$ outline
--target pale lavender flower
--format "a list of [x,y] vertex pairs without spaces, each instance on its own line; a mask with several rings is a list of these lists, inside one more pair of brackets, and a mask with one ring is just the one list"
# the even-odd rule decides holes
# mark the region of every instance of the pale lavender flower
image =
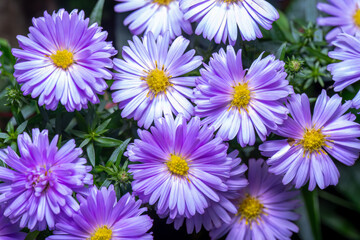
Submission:
[[107,33],[95,23],[89,26],[89,18],[84,19],[84,12],[75,10],[70,13],[61,8],[59,11],[49,15],[45,10],[44,17],[33,18],[33,26],[29,28],[30,34],[26,37],[21,35],[17,36],[19,43],[21,49],[13,49],[12,52],[17,59],[14,75],[20,85],[24,95],[31,94],[32,98],[39,97],[38,102],[40,106],[45,105],[47,109],[55,110],[60,102],[69,111],[80,110],[87,107],[88,101],[94,104],[99,102],[98,94],[103,94],[108,87],[104,79],[112,79],[112,72],[107,68],[112,68],[113,64],[110,57],[118,53],[113,47],[111,42],[106,42]]
[[344,164],[350,166],[354,164],[355,160],[359,158],[360,144],[360,124],[354,122],[355,116],[351,114],[345,114],[351,105],[351,100],[342,105],[342,98],[336,95],[328,97],[324,89],[317,99],[312,116],[311,113],[309,100],[306,94],[298,95],[300,94],[292,95],[287,106],[290,112],[291,116],[277,129],[276,134],[286,138],[282,140],[277,140],[267,141],[258,147],[264,156],[271,157],[267,160],[270,172],[283,176],[283,184],[293,183],[297,189],[309,182],[308,189],[312,190],[317,186],[323,189],[330,185],[336,185],[340,175],[336,166],[330,156]]
[[253,62],[249,69],[243,69],[240,49],[236,54],[233,47],[228,46],[226,53],[222,48],[219,53],[214,53],[208,65],[204,64],[205,68],[200,70],[201,76],[197,79],[194,94],[196,106],[195,111],[195,115],[204,118],[203,123],[213,126],[215,130],[219,129],[216,135],[226,140],[230,140],[236,137],[239,143],[242,147],[254,144],[256,138],[255,131],[263,142],[270,132],[276,130],[278,125],[282,123],[287,117],[288,110],[283,103],[283,99],[294,91],[286,79],[286,74],[284,70],[284,62],[277,60],[272,54],[262,59],[262,54]]
[[78,157],[83,153],[81,149],[76,147],[74,139],[69,141],[64,145],[59,150],[57,146],[58,140],[58,135],[55,136],[49,144],[48,130],[39,131],[39,129],[32,129],[32,140],[27,133],[18,135],[18,143],[20,156],[13,150],[9,147],[5,150],[0,151],[0,159],[11,168],[0,167],[0,200],[0,204],[4,205],[4,215],[10,218],[13,223],[18,222],[21,228],[27,227],[31,230],[45,230],[46,228],[53,229],[55,225],[56,217],[63,214],[70,216],[79,209],[79,205],[71,195],[75,192],[80,192],[85,191],[85,185],[92,185],[93,181],[91,172],[91,166],[86,166],[86,159]]
[[24,240],[26,236],[26,233],[19,231],[21,230],[18,224],[12,224],[10,220],[6,217],[3,215],[4,209],[5,208],[0,205],[0,239],[5,240]]
[[179,7],[179,0],[114,0],[121,3],[115,5],[115,12],[121,12],[134,11],[124,20],[124,24],[129,26],[131,33],[137,35],[144,33],[152,32],[156,38],[160,35],[165,34],[168,30],[171,40],[178,36],[182,35],[182,30],[188,34],[192,34],[192,28],[190,22],[184,19],[183,14]]

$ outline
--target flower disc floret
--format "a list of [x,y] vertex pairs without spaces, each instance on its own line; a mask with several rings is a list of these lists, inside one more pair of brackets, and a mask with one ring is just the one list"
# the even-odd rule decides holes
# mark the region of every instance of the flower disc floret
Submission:
[[173,1],[175,0],[155,0],[152,2],[159,4],[159,5],[163,5],[167,6],[168,5]]
[[101,226],[103,227],[98,228],[95,232],[91,238],[91,240],[111,240],[112,236],[112,230],[110,229],[106,226]]
[[156,97],[158,93],[162,92],[166,93],[167,88],[172,85],[169,80],[171,77],[166,74],[164,70],[164,66],[163,65],[162,69],[158,69],[157,65],[156,63],[156,68],[153,70],[151,70],[148,72],[146,77],[142,77],[141,79],[146,81],[150,92],[151,90]]
[[237,215],[239,215],[241,219],[245,219],[246,223],[246,224],[250,224],[250,226],[253,221],[259,222],[257,221],[261,219],[261,214],[263,214],[264,205],[260,202],[260,200],[247,194],[245,198],[246,199],[243,199],[239,205]]
[[186,160],[180,156],[179,156],[172,154],[171,155],[169,161],[166,162],[166,164],[169,170],[172,174],[175,174],[181,176],[186,176],[188,172],[189,168],[188,164]]
[[249,103],[251,98],[250,95],[250,91],[248,88],[248,84],[246,83],[242,83],[244,84],[239,84],[233,87],[234,88],[234,92],[233,99],[231,103],[231,105],[236,107],[240,110],[241,108],[246,109]]
[[57,50],[56,53],[51,55],[50,57],[55,65],[65,70],[74,63],[73,56],[74,58],[73,53],[67,50]]

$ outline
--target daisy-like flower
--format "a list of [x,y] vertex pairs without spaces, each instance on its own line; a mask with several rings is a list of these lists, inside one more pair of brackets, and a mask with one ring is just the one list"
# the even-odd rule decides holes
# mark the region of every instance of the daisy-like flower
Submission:
[[236,54],[232,46],[228,46],[226,53],[222,48],[219,53],[214,53],[208,65],[204,64],[205,68],[200,70],[201,76],[196,81],[196,88],[194,91],[194,101],[197,105],[195,109],[196,115],[202,118],[205,117],[203,123],[208,124],[219,130],[217,135],[226,140],[232,140],[237,134],[237,139],[241,146],[252,145],[255,143],[255,130],[263,142],[266,138],[266,136],[287,118],[288,109],[281,103],[283,99],[293,92],[292,88],[285,79],[287,75],[284,71],[284,62],[275,59],[274,55],[270,55],[262,59],[262,55],[254,61],[249,70],[242,68],[241,49]]
[[146,33],[151,32],[154,34],[155,38],[166,33],[168,31],[172,40],[177,36],[182,35],[182,30],[188,34],[192,34],[192,28],[190,22],[184,19],[183,13],[180,9],[178,0],[114,0],[121,3],[115,5],[115,12],[119,12],[136,11],[131,14],[124,20],[124,24],[129,26],[131,33],[135,35],[138,35],[144,32]]
[[72,218],[61,218],[57,224],[53,235],[47,238],[47,240],[70,240],[79,239],[100,240],[123,239],[128,239],[149,240],[154,238],[147,232],[152,226],[152,221],[150,217],[142,214],[147,210],[146,207],[141,208],[141,200],[136,201],[134,197],[128,193],[123,196],[117,201],[113,185],[107,189],[103,187],[99,190],[95,187],[91,188],[85,198],[78,194],[77,197],[80,203],[80,210],[74,214]]
[[[336,47],[334,51],[329,52],[329,56],[333,58],[342,61],[338,63],[329,64],[327,68],[333,76],[333,80],[335,81],[334,86],[334,91],[342,91],[346,87],[360,80],[360,39],[357,38],[348,34],[339,34],[335,41],[331,43]],[[353,100],[353,107],[360,109],[360,90]]]
[[244,175],[245,171],[247,170],[247,166],[245,164],[241,164],[241,159],[237,157],[239,151],[232,151],[228,156],[227,161],[231,161],[231,165],[230,176],[225,183],[228,187],[228,191],[223,193],[224,192],[219,192],[220,202],[209,201],[209,207],[205,209],[204,215],[197,213],[193,216],[187,219],[186,216],[178,216],[174,219],[168,218],[167,223],[174,223],[175,228],[178,229],[183,225],[184,219],[186,222],[186,226],[188,234],[190,234],[194,231],[199,232],[202,226],[208,231],[214,228],[219,228],[225,223],[230,223],[233,215],[237,213],[237,209],[232,200],[236,199],[239,195],[240,190],[248,185],[248,182]]
[[151,125],[154,120],[166,114],[183,114],[188,119],[194,114],[194,110],[193,106],[188,99],[193,97],[192,89],[188,88],[195,85],[195,77],[180,77],[200,66],[202,62],[202,57],[198,56],[194,56],[196,50],[191,50],[184,53],[190,42],[181,36],[175,39],[173,43],[169,46],[170,39],[168,33],[163,36],[159,36],[156,41],[152,32],[146,34],[142,41],[136,36],[133,37],[133,42],[129,41],[130,47],[124,47],[122,55],[124,60],[114,59],[115,70],[119,72],[114,77],[115,81],[111,87],[111,89],[116,91],[112,94],[113,102],[119,103],[119,108],[123,109],[122,113],[122,117],[133,118],[138,121],[138,125],[147,128]]
[[0,239],[5,240],[24,240],[26,236],[26,233],[20,232],[21,229],[19,228],[18,224],[12,224],[8,218],[7,218],[3,215],[4,209],[0,204]]
[[298,195],[298,191],[293,191],[289,185],[285,186],[281,183],[281,177],[275,175],[268,172],[268,168],[262,159],[256,160],[250,158],[248,175],[249,185],[245,189],[241,189],[238,197],[234,202],[237,207],[237,213],[232,216],[231,222],[211,231],[210,235],[212,239],[217,239],[228,233],[226,240],[231,240],[235,239],[240,240],[247,239],[251,240],[266,239],[289,239],[293,233],[298,231],[298,227],[292,222],[300,217],[293,211],[299,206]]
[[104,79],[112,79],[111,71],[107,69],[113,67],[112,60],[109,58],[118,52],[113,48],[111,41],[106,43],[107,33],[95,23],[89,27],[89,18],[84,19],[84,12],[72,11],[70,14],[62,9],[50,15],[45,11],[44,17],[37,18],[33,18],[33,27],[29,28],[30,33],[27,37],[19,35],[17,38],[21,49],[13,49],[12,52],[18,59],[14,67],[15,71],[14,75],[20,85],[24,95],[31,94],[31,97],[35,98],[39,96],[38,103],[40,106],[45,105],[47,109],[55,110],[60,102],[69,111],[79,110],[86,107],[89,101],[94,104],[99,102],[98,94],[103,94],[108,87]]
[[268,141],[260,145],[259,149],[264,156],[270,157],[267,162],[270,166],[269,171],[278,175],[283,175],[283,184],[293,183],[297,189],[309,182],[308,190],[313,190],[317,185],[322,189],[330,185],[335,185],[338,183],[339,173],[330,155],[342,163],[349,166],[354,164],[355,160],[359,157],[360,145],[360,124],[354,122],[354,116],[351,114],[343,114],[348,110],[351,105],[351,100],[342,105],[342,98],[336,95],[328,97],[324,89],[316,100],[313,116],[311,116],[310,103],[306,94],[298,95],[293,95],[289,100],[288,106],[291,116],[277,130],[275,133],[287,139]]
[[317,8],[321,11],[329,15],[330,16],[324,17],[319,17],[317,20],[318,25],[323,26],[330,26],[335,27],[326,35],[326,39],[329,43],[333,41],[339,33],[344,32],[356,36],[360,36],[360,0],[328,0],[328,3],[318,3]]
[[134,145],[129,145],[127,153],[129,157],[130,161],[139,163],[129,165],[130,171],[133,175],[134,180],[132,184],[133,191],[143,200],[151,205],[156,204],[157,212],[162,217],[168,216],[173,219],[177,216],[184,215],[189,218],[197,213],[203,214],[210,201],[219,202],[220,200],[219,192],[224,192],[228,190],[226,182],[230,175],[231,163],[227,157],[227,145],[223,142],[221,138],[214,138],[213,134],[214,130],[205,126],[201,127],[199,117],[192,118],[188,124],[184,118],[180,113],[174,121],[172,115],[166,115],[165,118],[160,118],[155,121],[155,126],[151,128],[151,132],[144,130],[138,130],[139,140],[135,140]]
[[195,31],[197,35],[203,35],[203,37],[210,40],[215,39],[215,42],[219,44],[221,41],[225,44],[228,38],[230,44],[234,45],[238,37],[238,29],[239,29],[241,37],[244,40],[250,41],[263,36],[258,25],[269,31],[272,27],[272,23],[279,18],[279,14],[275,8],[265,0],[200,0],[196,1],[190,0],[180,0],[180,8],[183,10],[185,19],[194,22],[199,22]]
[[76,147],[74,139],[69,141],[59,149],[57,148],[58,136],[57,134],[49,144],[48,131],[44,129],[41,133],[38,129],[32,129],[32,140],[27,133],[18,135],[18,142],[20,157],[9,147],[5,150],[0,151],[0,157],[11,169],[0,166],[0,200],[0,204],[5,205],[4,215],[10,218],[12,222],[19,222],[21,228],[28,227],[31,231],[36,229],[40,230],[45,230],[47,226],[52,230],[55,225],[55,219],[58,215],[65,214],[71,216],[73,212],[78,210],[79,206],[72,196],[73,192],[81,192],[85,190],[85,185],[92,185],[93,181],[91,172],[91,167],[86,165],[86,159],[78,157],[83,153],[81,149]]

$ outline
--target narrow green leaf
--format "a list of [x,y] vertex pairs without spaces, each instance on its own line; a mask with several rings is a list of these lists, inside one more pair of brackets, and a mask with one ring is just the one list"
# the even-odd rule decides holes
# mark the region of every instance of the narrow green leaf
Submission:
[[90,25],[96,22],[99,26],[101,23],[101,22],[105,0],[98,0],[98,1],[93,10],[90,16]]
[[93,139],[98,143],[98,145],[105,147],[115,147],[121,145],[123,142],[121,140],[113,139],[115,138],[105,137],[97,137]]
[[129,139],[125,140],[120,146],[116,148],[110,157],[106,165],[109,166],[110,166],[110,163],[116,163],[115,166],[118,166],[120,164],[121,158],[127,146],[131,139],[130,137]]
[[320,240],[322,239],[321,232],[321,228],[320,215],[318,197],[317,191],[316,189],[312,191],[311,192],[304,188],[302,190],[302,194],[305,206],[310,223],[311,229],[312,232],[315,240]]
[[82,142],[79,147],[82,148],[87,145],[90,141],[92,139],[87,138],[83,141]]
[[102,132],[108,125],[112,119],[109,119],[107,120],[97,127],[95,130],[96,133],[100,134],[100,132]]
[[276,58],[280,60],[284,60],[284,58],[285,56],[287,43],[285,43],[287,42],[283,43],[277,51],[275,57],[276,55]]
[[0,133],[0,139],[5,139],[9,137],[10,136],[6,133]]
[[38,235],[39,235],[40,232],[39,231],[36,231],[28,233],[25,239],[26,240],[36,240]]
[[110,186],[111,182],[111,181],[107,179],[102,183],[101,187],[105,187],[108,188]]
[[81,131],[75,130],[73,130],[69,132],[73,133],[72,134],[80,138],[84,139],[86,137],[87,133]]
[[93,143],[90,143],[87,147],[86,149],[88,157],[92,166],[95,166],[95,152]]
[[19,134],[21,134],[25,129],[28,123],[28,121],[26,121],[24,122],[18,126],[17,130],[16,128],[16,133]]

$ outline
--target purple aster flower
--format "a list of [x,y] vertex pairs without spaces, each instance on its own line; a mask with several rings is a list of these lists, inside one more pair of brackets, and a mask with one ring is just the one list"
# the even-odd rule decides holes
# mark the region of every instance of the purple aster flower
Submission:
[[87,197],[85,198],[78,194],[77,196],[80,203],[80,210],[70,218],[62,218],[56,225],[56,229],[53,235],[47,238],[47,240],[65,240],[84,239],[99,240],[122,239],[137,239],[141,240],[152,239],[151,233],[146,233],[152,226],[152,221],[150,217],[142,214],[147,210],[146,207],[140,208],[141,204],[140,200],[136,201],[134,197],[128,193],[123,196],[117,201],[113,185],[107,189],[103,187],[99,190],[95,187],[90,189]]
[[173,219],[179,215],[184,215],[189,218],[197,213],[203,214],[210,201],[219,202],[220,200],[219,192],[224,192],[228,190],[228,186],[225,184],[230,175],[231,163],[231,158],[227,158],[227,145],[223,142],[221,138],[214,138],[213,134],[214,130],[205,126],[201,127],[199,117],[192,118],[188,124],[184,118],[180,113],[174,121],[171,115],[166,115],[165,118],[160,118],[155,121],[155,126],[151,127],[151,131],[142,130],[138,130],[139,140],[135,140],[134,145],[129,145],[127,153],[129,157],[130,161],[139,163],[129,165],[130,171],[133,175],[134,180],[132,184],[133,191],[144,201],[152,205],[156,203],[157,213],[161,216],[169,215]]
[[180,7],[184,13],[184,18],[193,22],[199,22],[195,31],[197,35],[203,34],[203,37],[210,40],[215,39],[215,42],[219,44],[221,41],[226,44],[226,40],[229,39],[229,43],[233,46],[236,41],[238,36],[238,29],[243,40],[250,41],[263,36],[258,25],[267,30],[272,29],[272,23],[278,19],[279,15],[275,8],[265,0],[200,0],[196,1],[190,0],[180,0]]
[[105,79],[112,79],[111,71],[107,69],[113,67],[112,60],[109,58],[118,52],[113,48],[111,41],[106,43],[107,33],[95,23],[89,27],[89,18],[84,19],[84,12],[72,11],[70,14],[63,9],[57,12],[54,12],[51,17],[45,10],[44,17],[37,18],[33,18],[33,27],[30,27],[28,37],[18,35],[19,46],[23,49],[12,49],[14,56],[18,58],[17,62],[14,67],[15,71],[14,75],[21,86],[24,95],[31,94],[31,97],[35,98],[39,96],[38,102],[40,106],[45,105],[47,109],[55,110],[59,102],[69,111],[79,110],[83,108],[87,108],[88,101],[95,104],[99,102],[98,94],[103,94],[107,86]]
[[115,6],[115,12],[119,12],[136,11],[131,14],[124,20],[124,24],[129,26],[131,33],[135,35],[139,35],[145,31],[145,33],[152,32],[156,39],[160,34],[162,35],[169,31],[171,40],[178,36],[182,35],[182,30],[188,34],[192,34],[192,28],[190,22],[184,19],[183,13],[180,9],[178,0],[114,0],[120,3]]
[[253,63],[248,70],[242,68],[241,49],[236,54],[232,46],[228,46],[226,53],[222,48],[219,53],[214,53],[208,65],[204,64],[205,68],[200,70],[201,76],[197,79],[194,94],[196,106],[195,111],[197,116],[204,118],[203,123],[208,124],[219,130],[217,135],[226,140],[232,140],[237,134],[237,139],[241,146],[252,145],[255,143],[255,130],[263,142],[269,133],[277,128],[277,125],[282,123],[287,117],[288,110],[283,104],[283,99],[293,92],[292,88],[286,79],[286,74],[284,71],[284,62],[275,59],[275,56],[270,55],[262,59],[262,54]]
[[[336,46],[335,51],[329,52],[329,56],[333,58],[342,61],[338,63],[329,64],[327,69],[330,71],[333,76],[333,80],[335,81],[334,86],[334,91],[342,91],[346,87],[360,80],[360,39],[357,38],[348,34],[339,34],[335,41],[331,43]],[[353,106],[358,109],[360,108],[360,90],[353,100]]]
[[194,230],[198,233],[203,225],[206,230],[209,231],[214,228],[219,228],[225,223],[230,223],[232,219],[232,215],[237,214],[237,209],[232,200],[236,199],[239,195],[239,190],[247,186],[248,182],[243,173],[247,170],[247,166],[244,164],[240,165],[241,159],[237,157],[239,151],[232,151],[228,156],[227,161],[231,161],[231,165],[230,176],[225,182],[228,187],[228,192],[218,192],[220,198],[219,202],[209,201],[209,207],[205,209],[204,215],[197,213],[193,216],[187,219],[186,216],[178,216],[174,219],[168,218],[167,224],[174,222],[175,229],[179,229],[183,224],[184,220],[186,221],[186,225],[188,234],[191,234]]
[[21,230],[19,227],[17,223],[16,225],[11,223],[10,220],[3,215],[4,209],[0,204],[0,239],[5,240],[24,240],[26,236],[26,233],[23,233],[19,231]]
[[84,191],[85,185],[92,185],[93,182],[92,175],[87,172],[91,171],[91,167],[86,165],[86,159],[78,157],[83,153],[81,149],[76,147],[74,140],[70,140],[58,150],[57,146],[58,138],[57,134],[49,144],[48,130],[39,131],[39,129],[32,129],[32,140],[27,133],[19,135],[17,140],[19,148],[20,158],[14,150],[9,147],[5,150],[0,151],[0,157],[11,169],[0,166],[0,199],[0,203],[5,205],[4,215],[10,218],[12,222],[20,222],[20,228],[28,227],[31,231],[36,229],[43,230],[48,226],[51,230],[55,225],[55,220],[56,216],[64,214],[71,216],[73,212],[79,209],[78,204],[72,196],[73,192]]
[[342,105],[342,98],[336,95],[328,97],[324,89],[317,99],[312,117],[311,113],[309,100],[305,93],[301,95],[297,94],[291,97],[287,106],[292,117],[287,119],[277,130],[275,133],[287,139],[268,141],[260,145],[259,149],[264,156],[270,157],[267,162],[270,166],[269,171],[278,175],[283,175],[283,184],[293,183],[297,189],[309,182],[308,190],[313,190],[317,184],[322,189],[330,185],[335,185],[338,183],[339,173],[330,155],[342,163],[349,166],[354,164],[355,160],[359,157],[360,145],[360,141],[356,138],[360,137],[360,124],[354,122],[354,116],[351,114],[343,114],[348,110],[351,105],[351,100]]
[[268,172],[268,168],[262,159],[256,160],[250,158],[248,177],[249,183],[248,187],[239,191],[239,196],[234,202],[237,207],[237,213],[233,215],[231,222],[211,231],[210,235],[212,239],[217,239],[228,233],[226,240],[231,240],[235,239],[240,240],[247,239],[251,240],[266,239],[289,239],[293,233],[298,231],[298,227],[292,222],[300,217],[293,211],[299,206],[298,195],[298,191],[293,191],[289,185],[285,186],[281,183],[281,177],[275,175]]
[[336,37],[339,33],[344,32],[356,36],[360,36],[360,0],[328,0],[329,3],[318,3],[317,8],[321,11],[325,13],[331,15],[326,17],[319,17],[317,20],[318,25],[323,26],[331,26],[335,27],[326,36],[326,40],[331,43]]
[[202,62],[202,57],[198,56],[194,56],[196,50],[191,50],[184,53],[190,41],[181,36],[175,39],[173,43],[169,46],[170,39],[168,33],[163,36],[159,36],[156,41],[154,36],[151,32],[144,37],[142,43],[137,36],[133,36],[133,42],[129,41],[130,47],[124,46],[122,55],[125,60],[114,59],[115,70],[119,72],[114,77],[115,81],[111,87],[112,90],[117,90],[112,94],[113,102],[119,103],[119,108],[123,109],[122,113],[122,117],[133,118],[138,121],[138,126],[148,128],[156,118],[160,117],[164,114],[183,114],[188,119],[194,114],[194,108],[188,99],[193,97],[192,89],[188,88],[195,85],[195,77],[180,77],[200,66]]

